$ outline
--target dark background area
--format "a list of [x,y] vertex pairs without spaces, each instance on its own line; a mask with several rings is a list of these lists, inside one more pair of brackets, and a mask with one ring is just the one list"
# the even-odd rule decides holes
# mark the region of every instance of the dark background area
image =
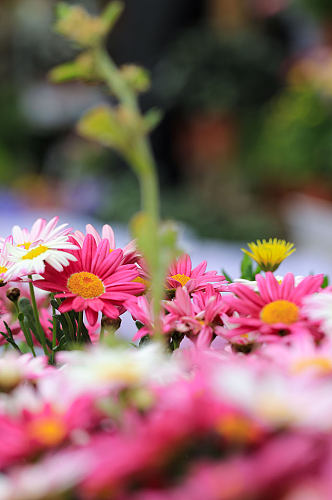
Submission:
[[[145,66],[151,73],[152,89],[141,98],[142,108],[159,107],[164,119],[151,136],[160,176],[163,216],[183,221],[204,237],[227,239],[250,239],[272,235],[287,236],[287,218],[284,207],[297,193],[330,202],[332,198],[332,5],[326,0],[127,0],[125,12],[108,40],[108,50],[118,64],[132,62]],[[58,209],[87,214],[108,222],[127,222],[139,207],[139,193],[135,177],[114,153],[82,140],[75,133],[75,122],[87,108],[108,98],[101,88],[79,84],[53,85],[47,80],[47,73],[55,65],[71,58],[74,53],[72,47],[52,30],[56,2],[49,0],[3,0],[0,7],[0,204],[2,211],[16,211],[26,207]],[[97,13],[108,2],[89,0],[78,3]]]

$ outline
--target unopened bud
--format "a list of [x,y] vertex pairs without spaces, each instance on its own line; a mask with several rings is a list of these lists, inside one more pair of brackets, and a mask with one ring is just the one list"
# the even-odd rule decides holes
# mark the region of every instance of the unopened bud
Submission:
[[111,329],[115,331],[119,329],[121,324],[121,319],[119,318],[114,319],[108,318],[109,317],[103,315],[102,318],[101,322],[101,326],[106,328]]
[[17,288],[13,287],[9,289],[8,290],[6,294],[8,299],[13,302],[17,302],[18,298],[19,299],[21,291]]

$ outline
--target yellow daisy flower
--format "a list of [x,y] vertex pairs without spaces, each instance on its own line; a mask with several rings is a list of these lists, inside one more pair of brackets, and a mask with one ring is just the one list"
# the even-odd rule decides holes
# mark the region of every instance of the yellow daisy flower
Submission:
[[248,243],[248,246],[251,251],[244,249],[241,250],[255,261],[263,271],[275,271],[279,266],[281,262],[296,250],[293,243],[285,242],[287,241],[275,238],[271,238],[267,241],[265,240]]

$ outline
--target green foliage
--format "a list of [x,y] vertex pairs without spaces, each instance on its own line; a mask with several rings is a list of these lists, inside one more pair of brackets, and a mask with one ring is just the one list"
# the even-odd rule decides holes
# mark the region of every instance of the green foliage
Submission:
[[246,254],[244,254],[241,263],[241,279],[245,279],[251,281],[255,281],[256,277],[256,274],[260,273],[260,269],[257,265],[254,270],[253,265],[251,258]]

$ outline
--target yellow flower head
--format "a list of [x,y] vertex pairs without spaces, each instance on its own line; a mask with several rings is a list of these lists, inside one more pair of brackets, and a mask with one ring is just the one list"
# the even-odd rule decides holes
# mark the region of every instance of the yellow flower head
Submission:
[[251,252],[245,249],[241,250],[256,261],[260,268],[264,271],[275,271],[279,266],[281,262],[296,250],[293,243],[291,243],[275,238],[271,238],[267,241],[265,240],[248,243],[248,246]]

